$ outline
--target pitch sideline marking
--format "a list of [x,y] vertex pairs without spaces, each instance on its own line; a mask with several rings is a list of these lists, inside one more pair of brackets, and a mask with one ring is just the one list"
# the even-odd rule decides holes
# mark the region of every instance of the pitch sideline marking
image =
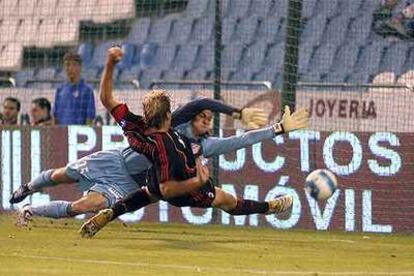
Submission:
[[317,272],[313,271],[309,272],[299,271],[277,271],[254,269],[221,268],[213,267],[192,266],[188,265],[161,264],[157,263],[127,262],[112,261],[104,260],[82,259],[63,257],[27,255],[14,253],[10,255],[0,254],[3,257],[16,257],[38,259],[62,261],[69,262],[67,261],[73,262],[94,264],[113,265],[120,265],[138,267],[152,267],[188,270],[199,272],[232,272],[256,274],[271,274],[294,275],[364,275],[414,275],[414,271],[386,272],[366,272],[360,271],[338,272]]

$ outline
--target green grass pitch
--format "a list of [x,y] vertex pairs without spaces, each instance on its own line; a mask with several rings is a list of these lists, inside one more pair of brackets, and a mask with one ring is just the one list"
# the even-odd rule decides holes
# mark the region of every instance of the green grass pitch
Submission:
[[113,223],[92,239],[81,239],[77,233],[81,220],[59,220],[36,219],[30,229],[19,229],[14,226],[13,218],[9,215],[0,215],[0,275],[181,275],[302,275],[414,275],[414,237],[410,235],[385,235],[336,232],[323,232],[298,230],[282,231],[270,228],[203,226],[139,223],[127,227],[118,222]]

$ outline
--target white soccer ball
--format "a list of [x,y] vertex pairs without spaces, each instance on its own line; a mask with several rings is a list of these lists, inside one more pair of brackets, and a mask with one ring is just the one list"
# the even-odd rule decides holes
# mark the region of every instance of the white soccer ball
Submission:
[[334,174],[328,170],[324,169],[319,169],[312,172],[307,176],[305,184],[305,191],[311,195],[315,200],[325,200],[332,196],[337,188],[337,180]]

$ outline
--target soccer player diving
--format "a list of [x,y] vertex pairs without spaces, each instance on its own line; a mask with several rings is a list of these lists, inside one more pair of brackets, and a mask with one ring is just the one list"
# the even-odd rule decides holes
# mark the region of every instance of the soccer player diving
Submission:
[[[193,145],[202,142],[206,135],[190,139],[170,128],[172,119],[170,108],[170,99],[168,94],[163,90],[152,91],[145,96],[143,101],[144,117],[136,115],[130,112],[126,104],[119,102],[114,96],[112,90],[112,75],[115,64],[121,59],[123,54],[120,48],[115,47],[109,50],[107,63],[103,74],[100,93],[100,98],[103,104],[122,128],[131,148],[138,152],[143,154],[153,163],[153,167],[148,171],[147,185],[130,194],[125,198],[115,203],[111,208],[103,210],[84,224],[79,231],[83,237],[92,237],[110,221],[125,213],[137,210],[155,201],[162,199],[175,206],[180,207],[186,206],[204,208],[213,207],[218,208],[232,215],[245,215],[257,213],[265,214],[285,212],[292,206],[292,197],[288,195],[282,195],[268,202],[262,202],[237,198],[218,187],[214,186],[209,176],[207,167],[203,165],[198,157],[202,155],[202,148]],[[281,121],[274,125],[266,128],[270,138],[291,131],[308,127],[309,115],[305,108],[291,114],[287,106]],[[211,121],[211,117],[201,112],[201,116]]]

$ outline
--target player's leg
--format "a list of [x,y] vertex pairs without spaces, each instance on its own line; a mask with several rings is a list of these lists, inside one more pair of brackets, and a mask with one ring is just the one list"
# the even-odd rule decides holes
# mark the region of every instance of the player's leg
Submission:
[[61,168],[53,169],[46,170],[41,172],[38,176],[33,179],[28,183],[22,184],[12,195],[10,199],[10,203],[13,204],[18,203],[24,200],[28,196],[36,192],[40,191],[44,188],[58,185],[64,183],[72,183],[76,182],[76,180],[68,176],[66,172],[67,168],[62,166]]
[[75,201],[62,201],[64,200],[53,201],[40,205],[36,206],[28,205],[23,206],[18,212],[16,225],[21,226],[26,225],[28,221],[32,219],[32,216],[36,216],[53,218],[55,219],[71,217],[81,214],[92,212],[96,212],[109,206],[107,198],[103,195],[99,193],[91,192],[86,195]]
[[101,211],[96,215],[83,224],[79,231],[82,237],[91,238],[111,221],[126,213],[135,211],[148,205],[157,202],[158,198],[151,194],[146,187],[143,187],[129,194],[129,195],[113,204],[111,208],[105,209]]
[[269,201],[270,202],[252,200],[237,198],[221,189],[222,188],[215,187],[215,198],[212,203],[212,207],[219,208],[228,213],[232,215],[246,215],[259,213],[260,214],[281,213],[287,211],[291,207],[293,200],[290,195],[282,195],[273,200]]

